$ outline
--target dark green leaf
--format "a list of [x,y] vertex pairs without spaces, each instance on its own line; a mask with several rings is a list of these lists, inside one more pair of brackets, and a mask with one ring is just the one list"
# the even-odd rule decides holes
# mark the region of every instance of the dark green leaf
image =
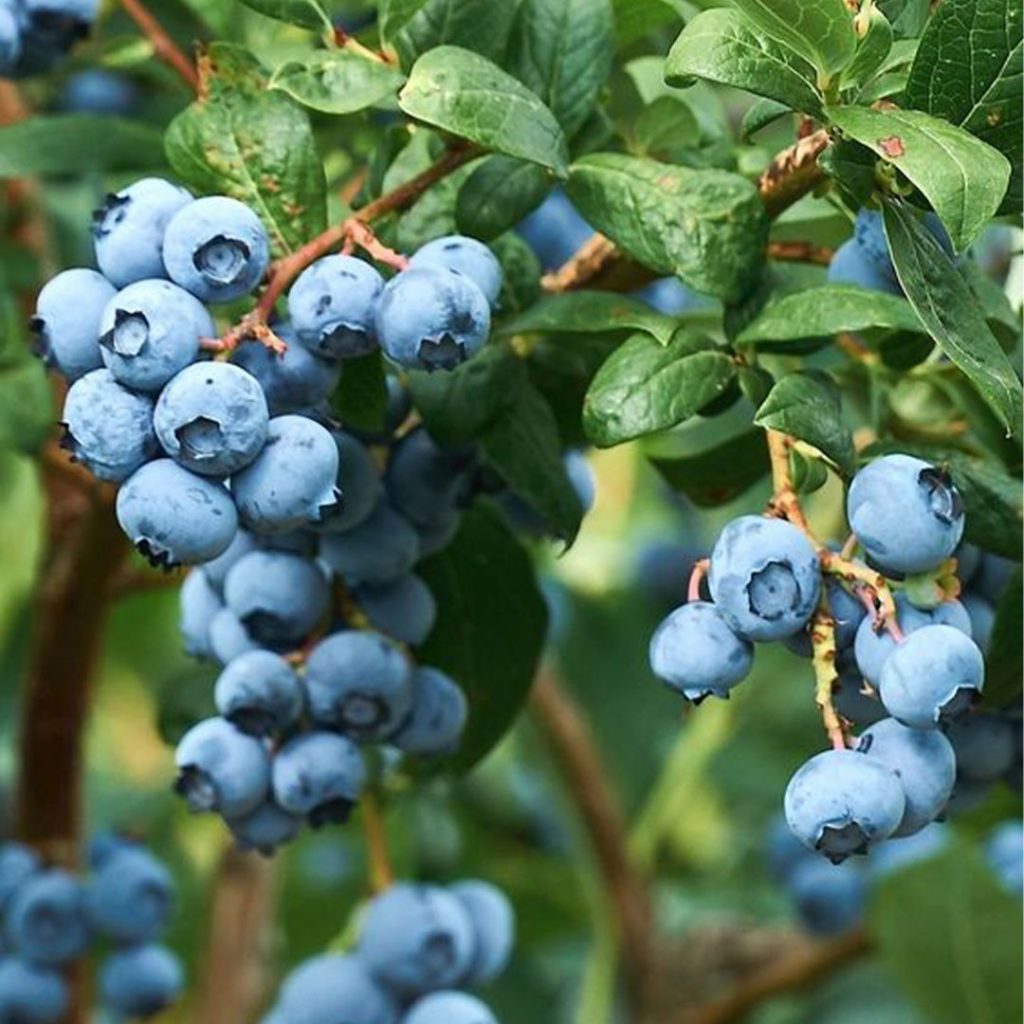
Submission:
[[647,334],[637,334],[626,340],[602,366],[594,378],[584,403],[584,428],[589,438],[599,447],[608,447],[681,424],[724,392],[735,379],[736,371],[732,358],[712,343],[681,329],[666,347]]
[[621,49],[654,32],[667,26],[680,24],[683,20],[678,4],[672,0],[612,0],[617,45]]
[[408,212],[403,215],[399,223],[397,241],[399,251],[413,252],[426,242],[445,235],[456,233],[456,208],[459,191],[478,164],[469,164],[450,174],[423,195]]
[[671,162],[677,159],[682,160],[699,145],[701,132],[699,123],[688,102],[674,96],[661,96],[641,111],[635,122],[632,134],[637,154]]
[[486,58],[469,50],[451,46],[442,46],[427,52],[417,61],[399,98],[400,106],[408,115],[492,149],[549,167],[562,176],[567,172],[568,150],[566,140],[555,118],[535,94]]
[[698,507],[715,507],[732,501],[770,472],[770,463],[764,432],[759,429],[751,429],[698,453],[677,458],[657,457],[652,459],[653,464],[672,488],[684,494]]
[[1021,383],[990,329],[970,289],[942,247],[905,207],[887,203],[884,210],[884,224],[894,265],[905,294],[938,345],[975,385],[1009,432],[1017,432],[1020,427],[1022,408]]
[[429,50],[445,45],[464,47],[500,63],[505,53],[510,33],[520,0],[416,0],[400,0],[390,4],[401,24],[395,31],[390,30],[386,40],[397,51],[404,69],[410,69],[417,59]]
[[541,295],[540,281],[542,270],[537,256],[522,237],[517,232],[507,232],[493,241],[490,246],[501,264],[503,272],[502,288],[498,299],[497,308],[506,313],[515,313],[531,307]]
[[360,357],[346,360],[338,387],[331,398],[331,408],[347,428],[354,428],[367,432],[378,432],[385,426],[388,396],[384,366],[379,352],[373,352]]
[[495,155],[481,162],[460,189],[456,209],[456,221],[460,232],[489,241],[513,227],[525,216],[541,203],[551,188],[548,174],[538,165],[507,156]]
[[743,89],[780,102],[791,108],[811,114],[819,114],[822,104],[814,67],[791,48],[764,34],[762,30],[737,10],[722,8],[703,12],[690,22],[675,42],[666,60],[665,77],[669,84],[682,85],[692,76]]
[[241,0],[245,5],[269,17],[294,24],[315,31],[331,31],[332,27],[330,19],[319,0]]
[[1019,567],[1012,575],[996,610],[996,616],[986,656],[986,677],[983,695],[986,705],[995,708],[1006,707],[1019,697],[1024,683],[1024,655],[1020,639],[1024,631],[1024,577]]
[[746,140],[764,128],[774,123],[784,116],[791,112],[790,106],[773,100],[762,98],[757,101],[746,110],[741,123],[740,132],[741,139]]
[[405,76],[391,65],[365,57],[347,49],[318,51],[303,61],[289,61],[275,71],[270,81],[270,88],[285,92],[306,107],[332,114],[349,114],[367,108],[396,93],[405,81]]
[[931,0],[878,0],[878,5],[892,25],[898,39],[905,39],[919,36],[929,16],[931,8]]
[[391,45],[395,37],[412,19],[427,4],[428,0],[380,0],[378,7],[378,15],[381,40],[387,45]]
[[850,63],[854,55],[856,42],[851,14],[842,0],[735,0],[735,5],[766,34],[782,41],[813,64],[826,77],[830,77]]
[[435,627],[420,652],[423,662],[449,673],[466,693],[470,708],[468,726],[450,768],[465,773],[481,760],[511,728],[527,697],[541,655],[547,628],[547,610],[536,584],[532,562],[495,511],[479,505],[466,514],[456,539],[444,552],[425,561],[418,570],[436,598],[439,613]]
[[694,170],[606,152],[586,157],[572,165],[567,192],[585,219],[637,261],[663,275],[676,275],[696,290],[727,299],[736,299],[746,291],[762,263],[767,230],[767,216],[754,184],[735,174],[717,170]]

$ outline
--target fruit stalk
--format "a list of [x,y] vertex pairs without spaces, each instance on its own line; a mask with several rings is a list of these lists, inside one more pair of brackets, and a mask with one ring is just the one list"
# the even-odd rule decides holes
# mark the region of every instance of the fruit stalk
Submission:
[[371,787],[364,794],[360,802],[360,807],[369,863],[370,884],[372,892],[376,895],[391,887],[395,879],[390,857],[381,801],[376,790]]
[[843,722],[836,710],[833,700],[835,688],[838,678],[836,667],[837,648],[836,641],[836,623],[823,590],[818,609],[812,619],[810,627],[810,635],[812,643],[812,660],[816,683],[815,700],[819,708],[826,733],[834,749],[845,750],[848,745]]

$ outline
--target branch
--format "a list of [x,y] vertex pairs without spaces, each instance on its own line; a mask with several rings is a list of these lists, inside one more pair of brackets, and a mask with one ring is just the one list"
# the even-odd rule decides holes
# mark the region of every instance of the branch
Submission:
[[818,162],[818,158],[831,141],[828,133],[822,129],[800,139],[775,157],[758,180],[757,187],[769,215],[773,220],[818,185],[824,178],[824,173]]
[[767,253],[769,259],[784,262],[802,262],[825,266],[830,264],[834,255],[834,249],[827,246],[819,246],[809,242],[799,241],[776,241],[769,242]]
[[372,788],[364,793],[359,802],[367,848],[371,889],[375,895],[391,887],[394,882],[394,873],[391,863],[382,807],[378,793]]
[[199,92],[199,78],[195,65],[177,45],[156,19],[149,11],[141,0],[121,0],[122,7],[152,44],[155,55],[176,71],[193,92]]
[[830,608],[826,591],[823,587],[818,609],[811,620],[810,631],[812,646],[812,662],[816,680],[815,697],[827,735],[834,749],[845,750],[848,746],[846,731],[834,704],[835,685],[838,681],[836,666],[836,624]]
[[595,233],[574,255],[572,259],[557,270],[547,274],[542,278],[541,285],[545,292],[558,293],[569,291],[582,286],[591,281],[620,257],[619,251],[611,241],[600,233]]

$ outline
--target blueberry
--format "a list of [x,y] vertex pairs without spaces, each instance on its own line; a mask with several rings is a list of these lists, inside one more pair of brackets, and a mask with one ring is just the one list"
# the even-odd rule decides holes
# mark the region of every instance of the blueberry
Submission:
[[879,684],[880,696],[891,716],[912,728],[929,729],[959,716],[977,699],[984,682],[984,659],[976,644],[962,632],[948,625],[928,625],[909,635],[885,661]]
[[887,717],[885,709],[874,691],[867,689],[864,678],[857,665],[856,659],[851,649],[847,648],[838,653],[836,664],[838,680],[833,696],[833,703],[838,713],[855,725],[868,726]]
[[203,574],[213,590],[218,596],[222,596],[225,582],[229,572],[241,558],[253,551],[259,550],[261,546],[260,539],[245,529],[239,529],[228,548],[216,558],[205,563],[202,568]]
[[566,451],[563,461],[566,472],[585,514],[593,508],[596,497],[596,478],[593,470],[584,452],[577,450]]
[[20,957],[31,962],[49,966],[66,964],[83,954],[89,946],[90,936],[84,888],[74,876],[62,869],[50,869],[35,874],[28,879],[9,902],[5,921],[6,937]]
[[390,501],[401,514],[418,528],[428,529],[455,520],[454,512],[465,503],[469,493],[469,470],[472,464],[472,456],[465,448],[445,449],[440,447],[422,427],[406,435],[392,448],[386,472],[385,482]]
[[215,688],[215,698],[218,712],[243,732],[256,736],[266,736],[283,732],[297,722],[303,710],[303,691],[296,673],[284,659],[269,651],[257,650],[241,654],[227,665],[218,677]]
[[382,584],[367,584],[357,588],[354,596],[357,603],[374,628],[403,643],[415,646],[422,645],[435,625],[437,611],[436,602],[429,588],[418,576],[410,573],[391,582]]
[[408,998],[456,984],[472,966],[475,956],[473,927],[465,908],[456,896],[438,887],[398,883],[375,898],[366,911],[357,949],[375,977],[401,998]]
[[992,833],[986,845],[986,853],[990,864],[998,879],[1008,891],[1019,896],[1024,890],[1024,824],[1018,820],[1004,821]]
[[375,328],[381,348],[395,362],[404,367],[432,370],[454,368],[477,353],[486,342],[490,329],[490,310],[486,297],[472,281],[452,271],[432,266],[409,269],[395,276],[385,287],[376,309]]
[[262,279],[270,260],[269,240],[265,228],[257,215],[244,203],[226,196],[208,196],[191,202],[176,213],[167,225],[162,251],[164,264],[170,279],[206,303],[227,303],[250,293]]
[[413,568],[420,556],[419,537],[411,525],[385,501],[381,501],[369,518],[355,528],[340,534],[326,534],[321,541],[321,556],[334,572],[343,577],[348,586],[357,587],[363,584],[383,584],[394,581],[405,575]]
[[293,840],[299,833],[302,823],[301,818],[286,811],[269,799],[255,810],[244,816],[230,819],[227,822],[239,847],[244,850],[255,850],[266,856],[272,856],[277,848]]
[[210,623],[209,636],[209,644],[213,655],[222,665],[226,665],[245,652],[259,649],[259,646],[247,631],[234,612],[227,608],[223,608],[214,615]]
[[693,291],[679,279],[673,277],[659,279],[632,293],[634,297],[650,306],[658,312],[668,316],[678,316],[691,310],[704,308],[710,304],[709,300]]
[[[856,218],[854,239],[865,257],[869,259],[879,272],[895,283],[896,277],[885,235],[881,211],[862,207]],[[952,243],[944,226],[936,214],[929,212],[922,219],[922,223],[939,242],[950,256],[954,255]]]
[[460,980],[460,984],[472,987],[486,984],[498,977],[508,964],[514,943],[515,929],[515,916],[511,903],[503,892],[491,883],[480,880],[465,880],[449,887],[449,891],[461,902],[471,922],[474,939],[474,956],[466,975]]
[[117,293],[113,285],[96,271],[78,268],[64,271],[50,280],[39,293],[35,313],[30,323],[31,329],[37,334],[36,350],[47,366],[55,368],[71,382],[91,371],[104,366],[99,341],[101,320],[105,309]]
[[963,585],[970,584],[981,568],[983,553],[977,546],[963,540],[954,553],[957,561],[957,575]]
[[468,716],[468,705],[464,692],[448,676],[435,668],[420,666],[413,671],[413,703],[410,715],[399,731],[388,741],[404,752],[413,755],[430,756],[454,753]]
[[820,935],[835,935],[855,927],[863,917],[865,902],[865,889],[863,873],[851,862],[832,864],[815,858],[803,860],[795,866],[788,880],[788,889],[796,907],[800,921],[811,932]]
[[384,287],[382,276],[369,264],[349,255],[329,255],[318,260],[305,269],[292,286],[288,298],[289,313],[293,327],[302,345],[319,356],[330,359],[351,358],[369,353],[377,347],[374,329],[375,308]]
[[32,849],[22,844],[13,842],[5,842],[0,847],[0,916],[1,918],[11,900],[23,886],[41,867],[40,857]]
[[88,846],[88,865],[95,871],[101,870],[114,855],[127,849],[139,849],[138,844],[130,838],[111,830],[106,830],[97,833],[90,838]]
[[178,774],[175,788],[188,802],[191,810],[198,812],[216,811],[226,817],[240,817],[252,812],[264,802],[269,789],[271,772],[270,759],[266,748],[260,740],[247,735],[223,718],[210,718],[199,723],[186,733],[178,745],[175,757]]
[[93,232],[97,262],[102,273],[119,289],[143,279],[167,277],[162,254],[164,235],[168,224],[177,212],[193,201],[192,195],[185,189],[159,178],[145,178],[116,193],[108,194],[103,203],[93,214]]
[[224,590],[226,605],[236,614],[250,636],[263,645],[283,649],[298,646],[317,625],[327,611],[330,598],[330,586],[321,568],[313,561],[294,554],[257,550],[243,556],[228,572]]
[[412,1006],[403,1020],[403,1024],[498,1024],[497,1019],[487,1006],[476,997],[465,993],[454,991],[442,991],[433,993],[419,1000]]
[[167,948],[156,944],[134,946],[109,953],[100,972],[99,986],[102,1002],[110,1011],[129,1017],[151,1017],[173,1004],[184,988],[184,972],[179,958]]
[[313,731],[297,736],[282,746],[275,756],[273,764],[273,791],[277,803],[287,811],[307,818],[314,828],[330,823],[342,823],[347,820],[365,785],[366,770],[359,748],[348,738],[334,733]]
[[496,304],[502,287],[503,273],[500,263],[487,245],[471,237],[453,235],[436,239],[424,245],[410,259],[409,266],[413,268],[433,266],[453,271],[469,279],[478,287],[492,307]]
[[15,78],[47,71],[82,38],[86,36],[97,12],[98,0],[21,0],[22,18],[21,54],[14,72]]
[[282,1024],[397,1024],[398,1008],[391,996],[376,983],[358,957],[335,954],[325,954],[308,960],[291,972],[282,985],[277,1008]]
[[217,330],[205,308],[189,293],[167,281],[145,279],[128,286],[114,296],[106,306],[100,322],[100,343],[103,362],[119,382],[135,390],[155,392],[196,359],[200,351],[200,338],[214,336]]
[[368,519],[382,496],[382,486],[377,465],[371,453],[361,441],[349,433],[334,431],[333,435],[338,448],[339,466],[337,485],[341,493],[341,510],[322,524],[320,530],[331,533],[345,532],[359,525]]
[[422,560],[449,547],[458,533],[462,520],[461,513],[452,509],[446,517],[426,526],[415,526],[419,540],[420,558]]
[[949,826],[935,822],[925,826],[922,830],[904,838],[891,838],[880,844],[873,851],[868,865],[869,875],[874,882],[913,865],[929,859],[942,852],[950,842]]
[[957,777],[974,782],[993,782],[1010,769],[1017,754],[1018,724],[1000,716],[989,713],[975,713],[950,723],[947,734],[956,756]]
[[798,528],[782,520],[746,515],[730,522],[721,533],[712,552],[709,584],[713,600],[734,632],[748,640],[777,640],[793,634],[805,626],[815,610],[821,587],[821,574],[817,556],[812,545]]
[[98,932],[117,943],[136,944],[153,940],[165,929],[169,920],[174,898],[174,888],[169,870],[150,853],[141,847],[125,845],[107,858],[90,883],[87,892],[88,909],[92,925]]
[[925,731],[907,728],[894,719],[887,718],[870,727],[860,738],[856,749],[880,762],[896,775],[902,787],[906,801],[904,815],[892,837],[903,837],[917,833],[938,816],[948,803],[956,777],[956,760],[953,747],[945,736],[934,730]]
[[869,756],[850,750],[828,750],[813,757],[798,770],[787,786],[784,803],[786,819],[793,832],[808,848],[817,850],[836,864],[851,854],[862,853],[896,831],[903,818],[906,800],[899,780],[885,765]]
[[972,589],[975,593],[989,601],[993,606],[997,606],[1006,591],[1017,562],[986,552],[982,555],[981,564],[977,577],[972,581]]
[[650,641],[649,654],[651,669],[657,677],[692,701],[698,702],[711,695],[726,698],[731,688],[744,679],[749,672],[753,662],[753,645],[735,633],[720,608],[708,602],[696,601],[677,608],[661,623]]
[[[829,576],[824,582],[830,611],[835,624],[835,641],[837,650],[845,650],[854,644],[858,628],[867,615],[866,606],[836,579]],[[785,646],[801,657],[812,657],[813,649],[809,628],[784,640]]]
[[849,523],[872,563],[888,575],[918,574],[931,571],[952,555],[963,535],[965,517],[961,497],[946,473],[917,458],[895,453],[878,458],[858,472],[851,483],[847,499],[847,515]]
[[193,474],[170,459],[165,458],[148,463],[135,472],[119,490],[116,501],[116,514],[122,529],[136,547],[155,566],[169,567],[181,564],[198,564],[217,557],[229,547],[237,529],[237,515],[231,496],[221,484]]
[[88,68],[71,76],[64,87],[62,99],[62,107],[70,112],[115,115],[127,115],[133,112],[139,101],[138,91],[130,79],[123,75],[107,71],[101,68]]
[[0,959],[0,1020],[14,1024],[53,1024],[65,1018],[70,999],[66,981],[55,971],[29,963],[19,958],[7,956]]
[[836,251],[829,265],[827,279],[829,283],[854,285],[862,288],[879,291],[895,295],[903,295],[902,290],[895,278],[884,271],[862,250],[855,239],[851,238],[842,244]]
[[544,270],[553,270],[568,261],[584,243],[592,237],[594,230],[581,216],[562,190],[556,190],[535,210],[520,222],[517,229],[538,258]]
[[339,510],[339,494],[335,484],[339,470],[338,450],[334,440],[324,427],[302,416],[284,415],[270,420],[266,445],[255,461],[231,478],[232,490],[243,523],[256,533],[278,533],[320,522]]
[[983,654],[987,654],[995,621],[995,609],[986,599],[974,594],[968,594],[963,597],[962,604],[969,617],[970,623],[970,634],[981,650]]

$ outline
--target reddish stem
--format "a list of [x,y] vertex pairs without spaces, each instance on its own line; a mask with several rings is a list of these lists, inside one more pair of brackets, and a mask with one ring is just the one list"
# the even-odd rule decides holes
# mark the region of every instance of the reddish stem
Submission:
[[121,0],[122,7],[152,44],[156,56],[175,70],[194,93],[199,91],[199,78],[195,65],[177,45],[140,0]]
[[700,559],[694,565],[689,579],[687,599],[690,602],[696,602],[701,600],[701,585],[709,570],[710,566],[710,559]]

